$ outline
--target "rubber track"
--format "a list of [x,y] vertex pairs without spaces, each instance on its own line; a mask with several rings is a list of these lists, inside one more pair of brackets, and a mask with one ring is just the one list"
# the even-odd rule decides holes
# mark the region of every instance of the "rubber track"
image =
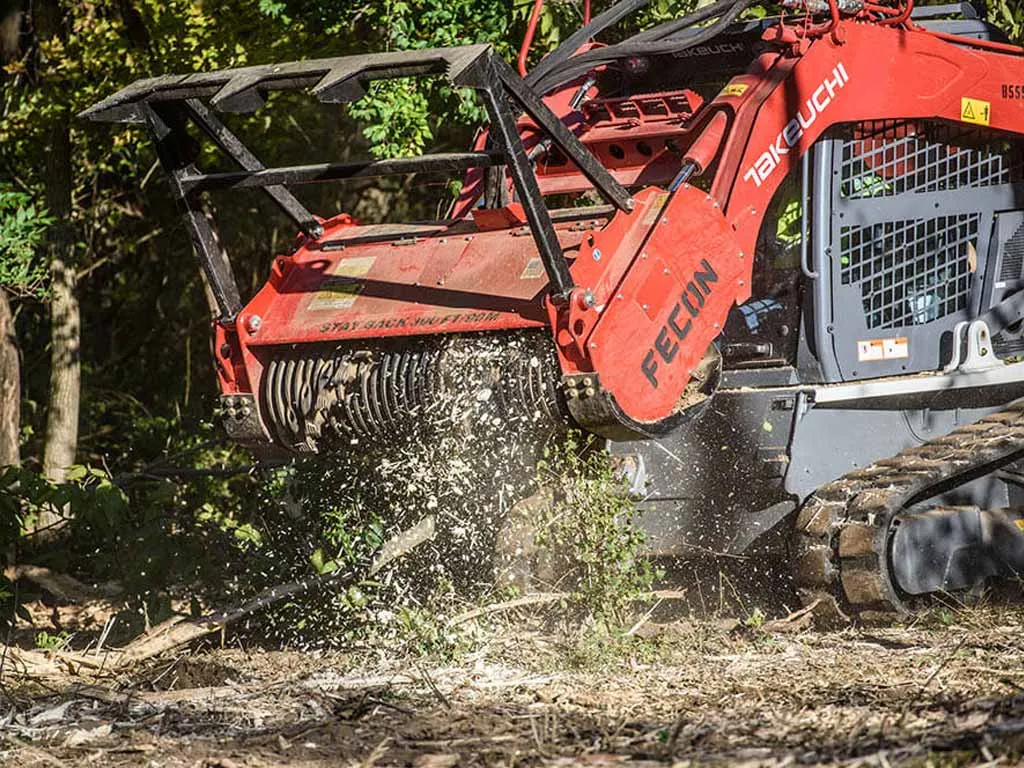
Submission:
[[1024,455],[1024,399],[1004,409],[958,428],[941,437],[852,472],[819,488],[802,507],[796,522],[794,572],[795,581],[805,605],[820,600],[834,606],[842,618],[872,620],[910,613],[929,601],[925,598],[912,598],[899,594],[889,577],[887,552],[892,518],[915,503],[989,473]]

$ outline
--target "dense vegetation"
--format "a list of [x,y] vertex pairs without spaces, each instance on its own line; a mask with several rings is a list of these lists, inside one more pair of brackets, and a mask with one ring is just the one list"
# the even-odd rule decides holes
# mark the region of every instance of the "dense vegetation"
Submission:
[[[224,441],[210,422],[216,395],[209,363],[209,314],[202,280],[151,148],[141,131],[92,126],[76,120],[76,113],[131,81],[151,75],[369,51],[489,42],[511,61],[533,0],[220,0],[37,0],[0,3],[0,50],[4,59],[0,99],[0,545],[10,559],[41,558],[57,568],[85,569],[90,579],[123,581],[153,616],[165,609],[171,584],[224,586],[231,578],[230,553],[246,552],[265,570],[258,551],[297,499],[305,495],[302,467],[257,468],[243,452]],[[343,111],[327,112],[310,100],[281,97],[266,111],[231,123],[265,159],[283,163],[461,148],[468,144],[482,115],[474,100],[435,81],[420,87],[401,81],[374,86],[369,98]],[[244,293],[261,285],[272,258],[293,236],[290,226],[255,197],[223,196],[210,199]],[[320,215],[347,210],[367,220],[433,215],[453,191],[443,182],[414,189],[409,180],[303,188],[299,196]],[[380,541],[374,521],[334,511],[317,525],[335,552],[357,552]],[[579,24],[581,2],[549,2],[539,31],[538,50],[550,47]],[[1024,14],[1011,0],[989,0],[989,14],[1019,38]],[[656,0],[641,21],[670,16],[694,4],[688,0]],[[333,562],[313,537],[299,554],[316,570]]]

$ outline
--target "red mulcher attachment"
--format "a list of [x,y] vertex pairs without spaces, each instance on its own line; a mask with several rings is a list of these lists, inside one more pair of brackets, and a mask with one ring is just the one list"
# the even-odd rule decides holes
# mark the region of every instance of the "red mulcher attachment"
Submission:
[[[887,7],[855,0],[797,3],[801,15],[766,26],[760,54],[707,104],[687,90],[585,102],[604,67],[627,66],[636,57],[678,56],[719,34],[750,2],[724,0],[617,44],[578,52],[594,33],[645,3],[625,0],[598,16],[523,80],[486,46],[342,57],[139,81],[83,113],[93,120],[145,123],[151,129],[218,304],[217,360],[228,432],[242,441],[275,443],[297,451],[322,451],[330,434],[355,439],[412,424],[457,374],[465,359],[449,353],[458,340],[489,331],[533,339],[495,364],[495,382],[508,408],[544,412],[613,439],[653,437],[671,430],[715,389],[720,368],[713,345],[733,304],[747,300],[758,233],[774,191],[815,140],[832,124],[884,119],[960,121],[1017,133],[1024,127],[1024,100],[1007,98],[1009,84],[1024,82],[1021,52],[1009,46],[930,32],[909,23],[909,4]],[[361,97],[369,80],[444,74],[457,86],[475,89],[488,111],[491,126],[474,151],[370,162],[265,168],[211,110],[253,112],[269,90],[308,88],[324,103],[347,102]],[[428,224],[362,226],[345,215],[323,221],[306,210],[286,188],[293,184],[425,171],[470,174],[452,220]],[[303,232],[292,254],[278,257],[267,285],[244,307],[206,218],[197,211],[196,197],[207,190],[261,188]],[[185,132],[191,122],[243,169],[233,173],[203,173],[196,168],[197,150]],[[543,196],[595,189],[606,206],[548,211]],[[706,192],[688,183],[702,174]]]
[[[506,401],[544,410],[611,438],[645,437],[669,430],[697,397],[680,398],[736,298],[742,298],[744,257],[716,202],[685,184],[672,194],[650,187],[633,198],[622,184],[669,182],[680,170],[676,144],[693,142],[688,122],[701,99],[686,91],[590,102],[582,114],[566,106],[583,143],[487,45],[308,61],[140,81],[83,113],[92,120],[145,123],[152,132],[218,304],[217,363],[229,434],[243,441],[277,443],[296,451],[320,451],[328,426],[351,437],[378,434],[411,419],[447,378],[440,335],[548,327],[556,342],[519,351],[502,365]],[[475,151],[390,160],[277,168],[265,168],[212,112],[257,110],[269,89],[308,88],[324,103],[360,98],[367,80],[443,73],[456,85],[476,89],[490,114],[490,130]],[[323,221],[306,210],[286,187],[291,184],[430,171],[470,171],[467,187],[453,220],[426,224],[360,225],[345,214]],[[276,258],[269,282],[243,306],[233,278],[220,259],[210,223],[197,211],[197,196],[208,190],[261,188],[303,232],[293,253]],[[201,173],[186,129],[191,122],[244,170],[232,173]],[[543,195],[597,189],[608,205],[548,211]],[[491,176],[499,205],[472,207]],[[718,378],[714,367],[698,389],[708,395]],[[518,125],[509,102],[526,114]],[[633,133],[627,151],[622,149],[624,132]]]

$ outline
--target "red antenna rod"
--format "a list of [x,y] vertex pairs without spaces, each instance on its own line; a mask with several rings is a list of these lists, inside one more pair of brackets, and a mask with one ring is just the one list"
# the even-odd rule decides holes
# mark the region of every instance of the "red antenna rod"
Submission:
[[535,0],[534,6],[529,20],[528,25],[518,57],[518,71],[521,76],[525,77],[527,73],[526,64],[529,51],[532,44],[541,13],[545,0]]

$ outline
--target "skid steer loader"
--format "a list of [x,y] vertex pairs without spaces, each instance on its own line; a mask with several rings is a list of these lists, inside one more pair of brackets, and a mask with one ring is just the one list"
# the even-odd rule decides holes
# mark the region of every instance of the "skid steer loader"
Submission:
[[[416,425],[457,383],[473,339],[495,339],[500,354],[488,363],[502,413],[581,429],[601,437],[638,495],[653,554],[743,552],[769,532],[786,532],[795,582],[807,600],[830,600],[850,618],[910,612],[937,595],[976,589],[990,579],[1013,579],[1024,564],[1024,80],[1024,53],[966,4],[915,9],[911,0],[787,0],[775,17],[741,20],[751,0],[722,0],[618,42],[599,46],[594,38],[647,3],[623,0],[593,18],[523,79],[486,45],[311,60],[150,79],[134,83],[82,113],[93,121],[139,123],[149,129],[218,306],[213,328],[224,427],[233,439],[301,454],[363,449]],[[440,75],[479,95],[490,121],[471,151],[386,160],[266,168],[218,114],[259,110],[270,91],[300,88],[328,105],[360,99],[373,80]],[[361,224],[343,213],[323,218],[306,209],[288,188],[298,184],[425,172],[465,176],[449,218],[427,223]],[[293,250],[277,257],[264,287],[244,302],[197,200],[208,191],[253,189],[267,195],[300,231]],[[240,170],[203,172],[193,133],[214,143]]]

